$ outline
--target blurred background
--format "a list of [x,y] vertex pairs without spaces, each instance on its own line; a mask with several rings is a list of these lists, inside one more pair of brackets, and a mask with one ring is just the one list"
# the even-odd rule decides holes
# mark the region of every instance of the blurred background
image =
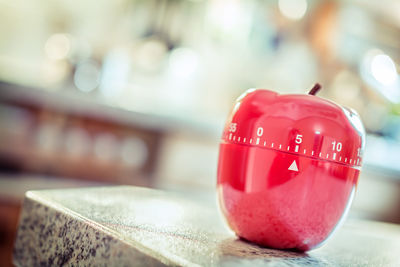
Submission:
[[328,1],[306,0],[92,0],[78,1],[65,0],[45,1],[0,0],[0,262],[9,264],[23,194],[25,190],[97,185],[128,184],[160,188],[188,194],[194,197],[214,196],[219,141],[225,120],[235,99],[245,90],[252,87],[271,89],[283,93],[305,93],[317,81],[324,87],[319,95],[355,109],[361,116],[368,134],[363,168],[355,201],[349,217],[400,223],[400,0],[367,1],[357,0]]

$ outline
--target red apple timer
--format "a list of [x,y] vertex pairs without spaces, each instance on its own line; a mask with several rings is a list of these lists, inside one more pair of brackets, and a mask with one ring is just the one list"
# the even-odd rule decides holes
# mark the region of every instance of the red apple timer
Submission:
[[267,90],[249,90],[239,97],[227,121],[220,146],[217,185],[220,207],[230,227],[238,236],[263,246],[280,249],[290,249],[306,251],[321,245],[338,227],[345,217],[353,198],[362,162],[362,156],[365,139],[365,132],[357,112],[314,95],[320,87],[317,83],[308,95],[283,95]]

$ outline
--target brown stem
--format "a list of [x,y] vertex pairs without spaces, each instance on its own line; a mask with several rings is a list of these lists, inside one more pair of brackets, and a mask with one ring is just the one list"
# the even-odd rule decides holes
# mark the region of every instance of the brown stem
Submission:
[[321,85],[318,83],[317,82],[309,92],[308,94],[310,95],[314,95],[321,89]]

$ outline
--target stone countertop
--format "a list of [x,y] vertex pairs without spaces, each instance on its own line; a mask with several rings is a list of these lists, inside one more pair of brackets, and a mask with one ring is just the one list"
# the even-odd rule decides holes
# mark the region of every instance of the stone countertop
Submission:
[[225,225],[215,202],[197,201],[172,193],[143,188],[126,186],[110,187],[31,191],[26,193],[14,250],[14,262],[16,266],[82,265],[87,266],[157,266],[161,265],[186,266],[300,266],[304,265],[319,266],[400,266],[400,226],[370,221],[347,221],[344,225],[324,246],[306,253],[300,253],[263,248],[238,239]]

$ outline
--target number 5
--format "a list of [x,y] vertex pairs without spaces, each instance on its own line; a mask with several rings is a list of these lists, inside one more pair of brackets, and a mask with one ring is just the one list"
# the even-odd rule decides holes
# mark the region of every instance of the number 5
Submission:
[[302,135],[298,134],[296,137],[295,141],[297,144],[301,144],[302,142]]

